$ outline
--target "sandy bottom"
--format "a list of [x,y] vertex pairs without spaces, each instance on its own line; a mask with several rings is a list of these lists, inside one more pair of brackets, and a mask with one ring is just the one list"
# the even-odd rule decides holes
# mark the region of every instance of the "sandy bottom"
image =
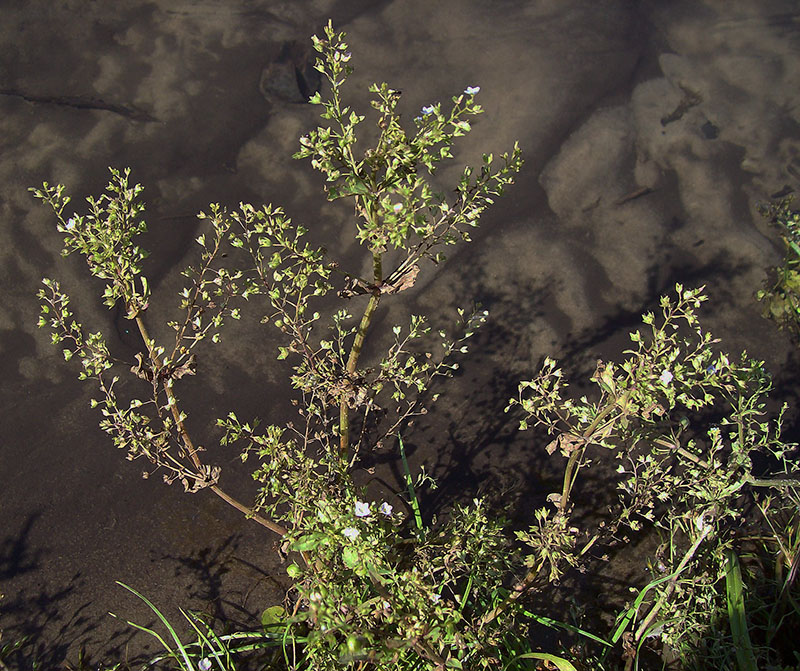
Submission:
[[[208,494],[192,495],[138,477],[142,467],[115,453],[88,406],[93,390],[81,385],[36,323],[38,283],[43,276],[60,277],[84,321],[107,332],[118,356],[131,358],[134,346],[98,298],[77,257],[62,263],[53,219],[25,190],[44,181],[65,184],[77,200],[103,189],[107,165],[129,166],[147,191],[149,232],[142,244],[153,251],[146,271],[158,295],[151,310],[152,329],[175,308],[181,270],[194,259],[198,222],[191,216],[210,202],[279,202],[353,269],[361,269],[364,255],[350,240],[349,209],[324,202],[317,173],[290,158],[299,136],[315,125],[318,109],[304,104],[294,73],[309,39],[329,17],[348,34],[356,68],[350,87],[356,107],[367,110],[366,85],[383,79],[405,94],[400,106],[409,118],[425,105],[479,84],[485,113],[441,179],[445,182],[484,151],[504,152],[518,139],[527,159],[517,184],[486,216],[473,244],[460,250],[378,314],[377,327],[404,321],[407,311],[430,312],[439,327],[451,323],[457,307],[478,299],[490,310],[490,319],[434,413],[408,440],[414,465],[424,464],[444,483],[431,503],[479,489],[527,498],[544,495],[555,466],[502,410],[520,378],[530,376],[548,353],[585,378],[598,358],[617,356],[638,316],[678,282],[709,287],[705,323],[730,350],[765,359],[786,394],[794,394],[791,346],[761,315],[752,296],[780,255],[776,236],[754,210],[759,201],[797,188],[800,175],[800,12],[790,0],[689,0],[626,2],[619,0],[382,0],[228,0],[121,0],[110,4],[71,0],[5,0],[0,31],[0,399],[0,592],[0,627],[33,634],[46,668],[75,658],[83,645],[91,657],[137,654],[147,642],[105,614],[110,610],[141,623],[152,619],[145,607],[113,583],[121,580],[151,597],[174,619],[180,604],[252,624],[260,609],[280,598],[286,585],[269,537]],[[201,374],[183,387],[193,424],[224,473],[223,483],[246,499],[253,486],[233,453],[217,446],[210,421],[232,409],[278,422],[288,414],[285,372],[274,360],[275,336],[246,323],[201,361]],[[392,484],[393,468],[385,463],[382,479]]]

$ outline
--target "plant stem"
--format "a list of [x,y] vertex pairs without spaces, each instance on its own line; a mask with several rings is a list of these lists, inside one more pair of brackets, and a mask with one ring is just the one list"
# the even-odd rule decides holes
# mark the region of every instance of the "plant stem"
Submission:
[[[177,400],[172,391],[171,380],[167,379],[163,385],[173,417],[183,442],[187,455],[196,469],[198,474],[202,474],[204,469],[202,463],[197,455],[198,450],[194,445],[186,429],[177,406]],[[274,522],[255,513],[253,509],[246,506],[229,495],[214,483],[208,488],[223,500],[258,523],[277,534],[282,536],[288,533],[286,529]],[[137,315],[135,319],[141,335],[147,348],[151,361],[157,370],[163,367],[163,363],[155,350],[153,342],[150,338],[145,325],[140,315]]]
[[[422,657],[427,659],[437,665],[435,669],[444,669],[446,662],[425,640],[420,640],[417,637],[412,643],[412,648]],[[369,570],[369,576],[372,583],[379,595],[389,603],[393,602],[392,596],[386,589],[381,582],[379,577],[371,570]]]
[[512,604],[524,594],[538,575],[538,571],[532,569],[520,580],[512,587],[510,592],[502,602],[496,606],[488,613],[481,618],[480,622],[480,626],[484,626],[490,623],[500,615]]
[[212,485],[208,488],[226,502],[247,516],[268,529],[281,536],[285,535],[288,531],[283,527],[268,519],[258,515],[251,509],[229,495],[223,490],[216,485]]
[[[564,475],[561,498],[558,505],[560,513],[566,514],[570,494],[580,467],[580,460],[587,447],[605,419],[620,403],[624,409],[631,391],[626,391],[617,403],[608,403],[581,435],[584,441],[581,447],[574,450],[569,456]],[[496,618],[512,603],[526,592],[538,575],[538,571],[532,569],[520,580],[513,587],[509,595],[489,613],[481,619],[481,623],[486,624]],[[578,555],[582,556],[598,540],[598,536],[594,536]]]
[[629,389],[619,399],[612,403],[608,403],[605,407],[595,418],[587,429],[583,432],[581,436],[584,440],[583,444],[570,454],[565,470],[563,482],[561,498],[559,502],[559,511],[563,513],[566,511],[570,496],[580,465],[579,463],[589,443],[593,441],[594,435],[598,430],[601,423],[610,413],[616,409],[618,404],[625,409],[630,393]]
[[[351,379],[356,370],[368,329],[379,303],[381,295],[379,287],[383,280],[382,273],[382,253],[373,251],[373,278],[374,288],[358,328],[346,365],[346,375]],[[340,421],[339,425],[340,441],[340,459],[346,463],[349,447],[349,406],[347,398],[343,395],[340,401]]]
[[713,529],[713,524],[710,522],[705,524],[699,536],[687,551],[675,571],[673,577],[670,581],[666,589],[650,610],[635,633],[634,640],[638,643],[655,619],[664,603],[668,600],[676,586],[679,577],[686,567],[697,551],[701,544]]

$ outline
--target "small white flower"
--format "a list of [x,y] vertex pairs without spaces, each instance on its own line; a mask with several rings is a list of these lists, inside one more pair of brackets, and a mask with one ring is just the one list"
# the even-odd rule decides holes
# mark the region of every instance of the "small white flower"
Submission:
[[368,517],[370,514],[369,504],[365,502],[360,501],[356,501],[355,506],[355,517]]
[[212,664],[210,658],[202,658],[198,663],[198,668],[202,671],[210,671]]
[[356,539],[359,536],[360,532],[357,528],[348,527],[342,530],[342,534],[351,541]]
[[430,595],[430,599],[435,603],[437,603],[441,600],[441,596],[439,594],[435,594],[435,593]]
[[468,86],[464,91],[465,94],[470,95],[474,95],[480,92],[480,87],[478,86]]
[[75,218],[69,218],[66,224],[66,229],[69,230],[73,230],[76,226],[76,222]]
[[397,203],[393,205],[393,210],[396,214],[400,213],[403,208],[403,204],[401,203]]
[[664,385],[668,385],[673,379],[673,375],[670,371],[665,369],[660,375],[659,379]]
[[434,113],[435,109],[436,108],[432,105],[427,105],[429,106],[423,106],[421,110],[423,115],[426,116],[430,115],[430,114]]
[[379,508],[379,512],[384,515],[388,517],[392,515],[393,508],[388,502],[383,502]]

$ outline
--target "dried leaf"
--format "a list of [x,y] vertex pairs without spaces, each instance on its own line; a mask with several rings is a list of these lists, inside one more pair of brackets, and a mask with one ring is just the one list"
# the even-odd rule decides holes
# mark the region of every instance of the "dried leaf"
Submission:
[[584,437],[565,433],[560,435],[548,444],[545,449],[551,455],[558,449],[566,456],[580,447],[585,444],[586,440]]
[[173,379],[179,379],[185,375],[195,375],[196,373],[195,369],[196,359],[195,355],[193,353],[186,362],[180,366],[174,368],[167,374],[163,377],[169,377]]
[[586,443],[586,439],[584,437],[571,434],[563,434],[559,437],[560,447],[562,452],[565,456],[582,447]]
[[418,265],[414,264],[395,279],[383,283],[380,288],[381,293],[390,294],[397,293],[413,287],[420,269]]
[[371,293],[370,286],[362,279],[356,277],[350,276],[347,280],[344,288],[338,292],[339,297],[344,298],[349,298],[357,295],[361,295]]
[[140,378],[148,382],[152,381],[154,377],[152,368],[149,361],[145,362],[143,355],[140,351],[134,356],[138,363],[130,368],[131,372]]

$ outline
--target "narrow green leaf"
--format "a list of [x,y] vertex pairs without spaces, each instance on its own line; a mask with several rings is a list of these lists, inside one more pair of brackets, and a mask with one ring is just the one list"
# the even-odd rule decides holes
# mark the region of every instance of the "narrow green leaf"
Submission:
[[734,550],[729,548],[726,552],[726,581],[727,603],[730,626],[736,652],[737,664],[739,671],[758,671],[755,656],[749,634],[745,606],[741,570],[737,554]]
[[[149,607],[168,630],[182,656],[182,662],[186,664],[185,668],[192,670],[194,668],[185,647],[174,628],[162,613],[144,596],[134,589],[119,581],[115,582],[132,593],[140,599]],[[161,637],[151,630],[129,622],[130,625],[149,633],[158,639],[162,644],[177,660],[181,661],[179,657],[171,649]]]
[[424,528],[418,500],[416,495],[405,452],[404,444],[401,436],[398,436],[400,451],[404,472],[404,476],[409,493],[410,501],[414,515],[415,521],[420,539],[424,539]]
[[504,667],[505,669],[512,668],[511,664],[520,659],[536,659],[553,663],[561,671],[577,671],[576,667],[567,660],[561,657],[547,653],[526,653],[515,658],[508,664]]

